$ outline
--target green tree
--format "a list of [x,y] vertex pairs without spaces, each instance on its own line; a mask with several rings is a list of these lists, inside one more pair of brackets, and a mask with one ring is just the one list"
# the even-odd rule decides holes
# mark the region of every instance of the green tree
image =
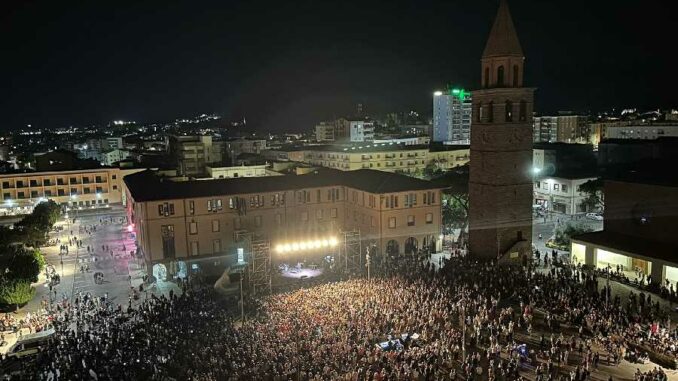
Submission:
[[571,223],[566,223],[568,224],[562,225],[555,229],[554,241],[558,246],[565,247],[569,248],[571,243],[571,238],[574,236],[593,231],[590,227],[584,224],[579,223],[575,224]]
[[585,198],[581,202],[582,207],[587,211],[603,211],[604,207],[604,191],[603,187],[604,183],[602,179],[596,179],[594,180],[590,180],[582,184],[578,187],[578,191],[584,194]]
[[[31,282],[37,282],[40,271],[44,270],[45,262],[44,257],[40,251],[35,249],[28,249],[19,245],[11,245],[4,248],[0,259],[0,271],[4,272],[4,277],[13,279],[24,280]],[[10,271],[5,273],[6,269]]]
[[15,306],[15,309],[18,310],[19,306],[28,302],[35,296],[35,288],[32,287],[30,282],[26,280],[14,279],[6,279],[0,282],[0,304],[11,305]]
[[468,223],[468,193],[445,193],[443,196],[443,207],[442,211],[443,223],[446,229],[447,230],[460,229],[461,233],[460,235],[464,235],[467,233]]

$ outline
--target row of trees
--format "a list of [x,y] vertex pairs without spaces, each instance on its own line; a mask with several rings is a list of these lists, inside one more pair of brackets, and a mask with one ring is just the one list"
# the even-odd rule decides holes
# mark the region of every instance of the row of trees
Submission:
[[37,204],[32,213],[10,227],[0,225],[0,304],[17,308],[31,300],[35,294],[35,290],[30,284],[37,281],[40,273],[46,265],[44,257],[38,248],[47,244],[48,233],[59,218],[61,208],[52,200]]

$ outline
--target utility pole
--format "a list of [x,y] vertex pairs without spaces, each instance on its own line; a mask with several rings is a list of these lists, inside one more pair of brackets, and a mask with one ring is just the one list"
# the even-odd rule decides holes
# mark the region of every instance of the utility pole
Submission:
[[369,251],[369,247],[367,248],[366,249],[367,253],[366,254],[366,259],[367,275],[368,283],[370,280],[370,265],[371,263]]
[[244,269],[241,269],[240,274],[240,297],[241,317],[241,323],[244,323],[244,306],[243,287],[243,283]]

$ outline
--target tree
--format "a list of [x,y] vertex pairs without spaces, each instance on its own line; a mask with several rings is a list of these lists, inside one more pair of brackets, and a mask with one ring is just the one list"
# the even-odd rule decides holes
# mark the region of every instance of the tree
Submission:
[[445,188],[443,192],[443,202],[442,215],[445,232],[455,229],[459,229],[460,233],[458,241],[462,242],[468,234],[469,217],[469,193],[468,182],[469,176],[468,166],[462,166],[448,172],[433,180],[441,186]]
[[561,247],[565,247],[569,249],[571,242],[571,237],[592,231],[592,228],[584,224],[579,223],[575,224],[568,223],[560,226],[555,230],[554,241],[557,245]]
[[25,280],[31,282],[37,282],[40,272],[44,269],[45,263],[44,257],[40,251],[36,249],[28,249],[19,245],[11,245],[4,248],[1,256],[0,254],[0,268],[2,271],[9,270],[3,277],[20,280]]
[[582,184],[578,188],[579,192],[585,195],[585,197],[580,204],[584,210],[589,211],[604,211],[604,191],[603,187],[604,183],[602,179],[596,179],[594,180],[590,180]]
[[18,310],[19,306],[29,302],[35,296],[35,288],[31,287],[31,283],[29,281],[17,279],[5,279],[0,282],[0,304],[13,305]]

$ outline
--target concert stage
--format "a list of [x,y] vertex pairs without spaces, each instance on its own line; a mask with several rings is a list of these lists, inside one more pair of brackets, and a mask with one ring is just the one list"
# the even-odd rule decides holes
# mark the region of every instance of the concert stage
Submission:
[[324,269],[320,268],[312,269],[314,268],[304,268],[298,269],[294,267],[290,267],[281,271],[281,276],[287,278],[301,279],[312,278],[322,275]]

